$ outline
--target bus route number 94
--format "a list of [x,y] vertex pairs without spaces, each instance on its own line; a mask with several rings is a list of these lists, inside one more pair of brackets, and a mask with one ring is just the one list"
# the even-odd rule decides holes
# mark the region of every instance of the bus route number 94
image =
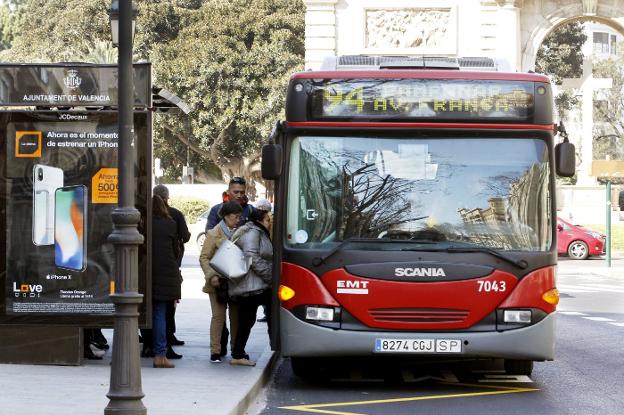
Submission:
[[478,292],[505,292],[507,288],[505,281],[498,281],[480,280],[477,281],[478,285]]

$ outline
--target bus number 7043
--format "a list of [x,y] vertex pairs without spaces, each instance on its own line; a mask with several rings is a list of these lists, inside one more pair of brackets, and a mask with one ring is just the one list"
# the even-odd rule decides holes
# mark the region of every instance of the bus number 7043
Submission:
[[498,292],[502,292],[506,291],[506,282],[504,281],[485,281],[479,280],[481,281],[477,281],[478,285],[478,291],[481,292],[493,292],[491,291]]

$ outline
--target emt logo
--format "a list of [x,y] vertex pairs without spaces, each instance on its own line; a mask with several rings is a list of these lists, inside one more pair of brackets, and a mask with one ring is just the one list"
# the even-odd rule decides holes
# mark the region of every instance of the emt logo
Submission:
[[341,280],[337,280],[337,293],[342,294],[368,294],[368,287],[369,281],[361,281]]
[[35,297],[39,297],[43,290],[42,285],[36,284],[22,284],[18,287],[14,281],[13,286],[13,291],[16,298],[22,297],[24,298],[29,297],[33,298]]

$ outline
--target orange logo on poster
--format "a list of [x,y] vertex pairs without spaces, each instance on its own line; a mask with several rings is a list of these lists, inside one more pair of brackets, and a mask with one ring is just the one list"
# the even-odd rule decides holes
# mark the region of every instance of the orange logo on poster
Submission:
[[92,178],[92,203],[97,204],[116,204],[118,199],[118,168],[101,168]]
[[42,156],[42,131],[16,131],[15,150],[15,157],[24,158],[37,158]]

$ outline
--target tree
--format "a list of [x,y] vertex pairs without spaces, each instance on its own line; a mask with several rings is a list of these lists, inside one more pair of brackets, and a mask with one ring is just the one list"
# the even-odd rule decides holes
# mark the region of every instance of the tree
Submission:
[[[166,178],[177,179],[187,161],[187,153],[199,180],[210,180],[211,176],[243,175],[253,180],[258,167],[260,148],[275,121],[281,118],[286,87],[290,74],[303,68],[304,46],[304,3],[300,0],[137,0],[139,12],[134,46],[135,60],[149,60],[153,62],[155,85],[169,89],[193,107],[192,116],[155,116],[154,136],[155,156],[162,158]],[[80,61],[108,63],[116,61],[116,51],[111,46],[108,11],[111,2],[99,0],[19,0],[24,19],[11,39],[11,48],[0,52],[0,60],[16,62],[47,62]]]
[[[583,31],[583,24],[577,20],[573,22],[564,24],[556,28],[545,38],[538,51],[535,67],[537,72],[549,75],[555,84],[561,85],[563,78],[578,78],[582,76],[583,70],[583,59],[582,46],[587,41],[587,36]],[[566,114],[574,107],[578,105],[579,101],[575,96],[567,91],[561,91],[555,98],[555,103],[559,114],[562,119],[566,118]]]
[[[18,62],[45,62],[78,61],[91,57],[88,61],[110,60],[112,47],[108,9],[111,2],[99,0],[20,0],[18,5],[22,19],[19,27],[12,32],[13,42],[11,49],[4,51],[2,55],[3,60]],[[135,2],[138,8],[137,29],[134,43],[135,59],[149,59],[152,50],[156,45],[169,41],[177,36],[180,24],[180,15],[188,11],[185,7],[178,7],[178,0],[140,0]],[[198,6],[192,1],[186,1],[193,7]],[[97,54],[99,58],[93,59]]]
[[583,58],[582,47],[588,38],[583,31],[583,25],[580,21],[575,21],[570,23],[564,24],[554,29],[544,40],[538,51],[535,68],[537,72],[550,75],[556,84],[560,85],[563,78],[578,78],[582,76],[582,70]]
[[0,51],[10,49],[17,32],[19,31],[22,14],[22,7],[23,0],[7,0],[9,1],[0,2]]
[[[208,0],[198,10],[185,16],[177,37],[152,54],[158,84],[174,92],[193,107],[189,127],[184,119],[169,118],[161,124],[168,133],[159,139],[164,145],[154,153],[164,159],[174,159],[175,155],[162,153],[171,151],[190,141],[193,161],[205,166],[210,160],[218,166],[224,176],[241,175],[253,179],[258,169],[259,152],[275,121],[282,118],[286,87],[290,74],[303,68],[304,46],[304,4],[299,0],[235,0],[227,2]],[[180,172],[182,164],[178,162],[170,167]]]
[[19,29],[16,34],[11,48],[3,53],[3,58],[8,61],[19,62],[55,62],[76,60],[77,56],[87,55],[91,47],[98,40],[110,40],[110,33],[107,10],[108,3],[98,0],[26,0],[21,6],[23,17]]
[[593,131],[593,153],[594,159],[604,159],[609,158],[613,159],[624,160],[624,73],[622,69],[624,62],[624,57],[621,53],[617,58],[611,58],[596,62],[594,66],[594,76],[601,78],[612,78],[612,88],[596,91],[594,99],[594,117],[595,121]]

